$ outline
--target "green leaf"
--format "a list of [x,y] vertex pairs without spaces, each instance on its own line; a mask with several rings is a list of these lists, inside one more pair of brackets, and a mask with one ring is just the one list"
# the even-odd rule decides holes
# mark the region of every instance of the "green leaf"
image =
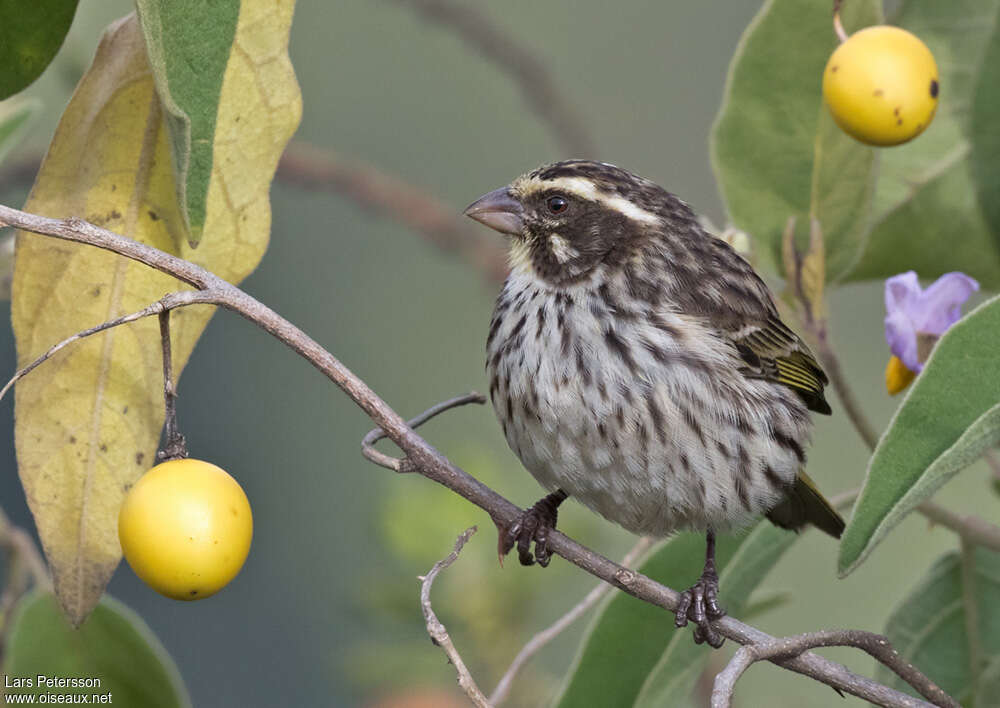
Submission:
[[1000,81],[997,81],[996,67],[1000,66],[1000,32],[995,30],[982,58],[982,67],[990,67],[990,71],[981,71],[972,102],[970,129],[970,155],[972,174],[980,203],[994,239],[1000,239],[1000,199],[996,199],[1000,191],[1000,132],[997,128],[1000,124]]
[[[31,678],[36,685],[32,687],[5,688],[7,695],[73,694],[78,696],[110,693],[113,705],[167,708],[191,706],[191,702],[179,673],[171,658],[141,618],[125,605],[108,597],[103,598],[86,622],[78,629],[73,629],[62,615],[55,597],[50,593],[34,592],[20,602],[12,621],[4,655],[4,669],[7,685],[19,678]],[[37,686],[37,675],[53,677],[99,679],[101,685],[90,687],[53,687]]]
[[[158,95],[165,110],[175,181],[189,243],[194,247],[200,242],[205,224],[209,184],[212,172],[220,95],[235,35],[241,0],[137,0],[136,4]],[[242,118],[251,122],[258,118],[248,111]]]
[[0,101],[22,90],[40,76],[59,50],[72,23],[79,0],[33,0],[29,2],[19,2],[8,0],[0,3]]
[[874,547],[903,517],[962,469],[977,460],[985,450],[1000,443],[1000,317],[1000,297],[995,297],[973,311],[949,329],[936,345],[925,367],[903,401],[877,447],[869,464],[866,480],[841,542],[839,565],[842,576],[852,571],[871,553]]
[[[672,705],[690,692],[712,650],[706,646],[694,644],[690,629],[676,630],[673,614],[621,593],[615,593],[605,602],[589,628],[560,695],[554,704],[560,708],[650,706]],[[744,536],[720,536],[717,545],[717,559],[720,570],[720,601],[730,614],[740,617],[753,590],[798,536],[762,521]],[[688,588],[700,575],[704,561],[705,540],[701,534],[685,533],[673,537],[653,550],[639,566],[639,571],[671,587]]]
[[[944,690],[964,705],[982,708],[1000,705],[1000,692],[996,691],[1000,669],[1000,555],[978,547],[964,559],[959,552],[950,552],[937,560],[927,575],[910,593],[888,619],[885,633],[904,659],[921,669]],[[876,680],[913,694],[913,689],[883,665],[877,665]]]
[[[904,0],[893,22],[919,36],[934,53],[940,72],[941,95],[935,120],[920,137],[902,146],[872,150],[841,133],[822,104],[821,73],[835,42],[830,27],[829,4],[821,0],[769,0],[747,29],[732,60],[723,102],[711,139],[713,167],[732,222],[756,238],[762,260],[776,266],[781,228],[789,216],[796,216],[803,234],[807,213],[819,219],[826,241],[828,278],[832,281],[879,279],[911,268],[927,278],[958,269],[972,275],[988,287],[1000,287],[1000,203],[994,198],[1000,188],[1000,139],[995,127],[1000,119],[1000,87],[994,76],[1000,56],[1000,0]],[[877,2],[845,3],[845,23],[849,31],[880,21]]]
[[[138,22],[133,14],[111,25],[63,115],[24,209],[51,217],[77,216],[205,267],[231,283],[238,283],[255,268],[267,248],[271,223],[269,190],[277,162],[301,115],[301,98],[286,48],[294,5],[257,1],[242,3],[235,43],[240,47],[238,62],[227,70],[219,103],[218,125],[228,138],[217,146],[209,191],[206,228],[214,236],[195,251],[186,243],[171,170],[167,133]],[[160,338],[156,318],[147,318],[78,342],[41,366],[43,370],[20,381],[15,390],[15,437],[19,475],[53,574],[56,593],[71,622],[80,623],[97,602],[121,558],[116,524],[126,490],[152,465],[164,418]],[[175,279],[136,262],[96,248],[22,232],[17,235],[11,313],[20,366],[29,363],[54,344],[83,329],[145,307],[167,293],[185,287]],[[177,310],[171,316],[174,372],[180,373],[214,310],[200,307]]]
[[[773,266],[780,262],[781,233],[789,217],[795,216],[799,224],[808,226],[811,215],[820,221],[825,240],[827,276],[833,281],[842,276],[853,264],[867,228],[874,175],[874,151],[852,139],[837,128],[822,102],[821,79],[825,64],[836,45],[830,14],[830,3],[825,0],[768,0],[744,33],[731,63],[722,105],[711,135],[712,163],[731,221],[754,237],[761,257]],[[880,4],[877,0],[844,3],[844,23],[851,30],[881,21]]]
[[933,52],[939,68],[941,93],[936,117],[922,136],[902,146],[881,150],[872,226],[856,269],[850,273],[849,280],[881,278],[912,268],[928,279],[953,270],[965,271],[989,287],[1000,286],[1000,226],[995,195],[1000,184],[1000,162],[997,158],[996,120],[1000,114],[1000,91],[995,80],[1000,38],[1000,0],[960,0],[944,3],[934,0],[906,0],[894,21],[921,38]]

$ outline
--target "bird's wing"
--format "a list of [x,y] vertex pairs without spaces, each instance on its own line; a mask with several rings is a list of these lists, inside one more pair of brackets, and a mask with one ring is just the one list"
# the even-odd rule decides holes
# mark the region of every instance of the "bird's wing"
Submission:
[[[696,257],[697,269],[680,280],[681,286],[674,289],[669,295],[680,312],[698,317],[702,324],[733,345],[744,363],[741,369],[745,376],[767,380],[786,386],[796,392],[811,410],[825,414],[832,412],[822,392],[829,380],[806,344],[783,323],[767,286],[750,265],[725,242],[700,231],[697,237],[685,241],[686,249]],[[672,263],[671,267],[676,273],[678,266]]]
[[831,414],[831,409],[824,397],[824,387],[829,382],[825,373],[803,341],[774,314],[769,314],[766,318],[754,323],[746,324],[738,330],[720,331],[722,335],[731,341],[746,365],[743,370],[745,375],[775,382],[789,387],[798,394],[811,410],[824,414]]

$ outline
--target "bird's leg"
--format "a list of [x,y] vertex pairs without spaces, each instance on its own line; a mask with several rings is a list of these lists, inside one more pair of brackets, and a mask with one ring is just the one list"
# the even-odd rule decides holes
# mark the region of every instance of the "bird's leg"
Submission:
[[[523,513],[512,525],[505,529],[500,529],[498,549],[501,560],[516,544],[521,565],[529,566],[536,562],[544,568],[549,564],[551,556],[547,548],[548,533],[556,527],[558,507],[569,495],[561,489],[557,490],[541,499]],[[535,544],[533,557],[530,547],[533,540]]]
[[715,532],[710,528],[706,535],[706,559],[702,575],[692,587],[682,593],[676,612],[676,627],[685,627],[689,619],[697,625],[694,632],[694,641],[699,644],[704,642],[715,648],[721,647],[725,639],[712,627],[711,622],[724,616],[726,612],[718,605],[719,580],[715,564]]

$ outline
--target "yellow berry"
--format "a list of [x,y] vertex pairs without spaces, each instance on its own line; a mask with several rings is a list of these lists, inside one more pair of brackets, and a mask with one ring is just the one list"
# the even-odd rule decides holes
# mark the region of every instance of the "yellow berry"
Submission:
[[890,26],[874,26],[856,32],[838,47],[831,56],[824,71],[823,82],[824,99],[834,119],[843,130],[862,142],[880,146],[896,145],[911,140],[928,127],[936,110],[940,88],[938,70],[932,53],[920,39],[905,30]]
[[210,463],[192,459],[180,459],[161,463],[146,473],[129,491],[120,510],[118,531],[124,556],[136,574],[157,592],[177,600],[196,600],[213,595],[230,582],[240,571],[249,552],[252,536],[252,516],[248,499],[238,482],[224,470]]

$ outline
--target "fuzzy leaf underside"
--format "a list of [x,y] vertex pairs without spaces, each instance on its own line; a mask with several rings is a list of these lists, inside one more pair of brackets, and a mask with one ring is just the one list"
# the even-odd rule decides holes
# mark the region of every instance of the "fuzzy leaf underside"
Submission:
[[174,176],[188,242],[195,247],[202,238],[207,212],[207,199],[212,170],[217,115],[223,80],[234,38],[240,9],[240,0],[205,2],[201,0],[137,0],[136,5],[158,96],[165,112]]
[[901,519],[960,471],[977,460],[985,450],[1000,443],[1000,324],[1000,298],[995,297],[977,308],[949,329],[936,345],[924,369],[904,399],[881,439],[870,461],[866,479],[841,542],[839,565],[842,574],[849,573],[868,557],[872,550]]

